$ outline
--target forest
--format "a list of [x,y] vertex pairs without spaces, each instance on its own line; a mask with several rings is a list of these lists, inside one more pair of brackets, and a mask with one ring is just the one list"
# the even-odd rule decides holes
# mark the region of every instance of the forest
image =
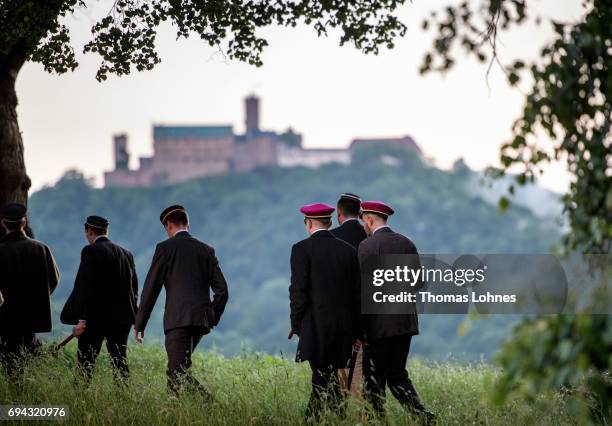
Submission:
[[[156,244],[167,237],[158,219],[161,209],[179,202],[189,210],[192,234],[215,248],[230,289],[230,300],[220,326],[206,338],[202,347],[228,355],[248,351],[291,356],[295,343],[286,339],[289,328],[289,258],[291,245],[307,236],[298,207],[309,202],[335,203],[341,192],[355,192],[365,199],[384,200],[397,210],[390,222],[391,228],[410,237],[422,253],[547,253],[559,241],[562,230],[554,220],[513,202],[503,213],[484,194],[486,189],[478,174],[460,162],[451,170],[440,170],[413,150],[382,145],[355,150],[350,165],[333,164],[317,168],[262,168],[250,173],[203,178],[177,185],[152,188],[95,188],[87,177],[77,170],[68,171],[57,183],[33,193],[29,204],[31,225],[37,238],[51,246],[62,275],[60,286],[54,294],[54,331],[44,338],[57,339],[70,330],[59,323],[59,313],[72,288],[84,244],[83,225],[86,216],[95,214],[107,217],[110,222],[110,238],[131,251],[135,255],[141,290]],[[506,315],[473,318],[463,315],[424,315],[421,319],[421,335],[413,341],[413,353],[428,360],[488,360],[500,347],[518,318]],[[163,291],[146,333],[148,343],[162,339]]]

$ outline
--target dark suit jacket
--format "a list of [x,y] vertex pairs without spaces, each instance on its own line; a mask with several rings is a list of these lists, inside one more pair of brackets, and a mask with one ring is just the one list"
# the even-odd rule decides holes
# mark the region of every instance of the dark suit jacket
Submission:
[[348,242],[350,244],[356,249],[357,249],[359,245],[367,236],[363,227],[358,220],[354,219],[346,221],[341,225],[331,230],[332,234],[344,241]]
[[[417,313],[412,314],[376,315],[363,315],[361,323],[366,339],[375,339],[406,334],[415,335],[419,333],[418,320]],[[399,254],[418,254],[416,247],[410,239],[398,233],[393,232],[389,227],[385,227],[378,230],[371,236],[365,239],[359,246],[358,252],[360,263],[363,264],[369,256],[374,255]],[[420,268],[420,262],[416,262],[419,264],[413,265],[414,268]]]
[[[166,289],[166,301],[164,317],[164,332],[179,327],[194,326],[210,329],[218,324],[223,313],[228,299],[228,288],[213,248],[193,237],[188,232],[179,232],[173,237],[158,244],[143,289],[135,326],[136,331],[144,331],[162,287]],[[215,294],[211,302],[210,290]]]
[[358,334],[358,323],[360,308],[360,275],[356,250],[347,243],[333,236],[331,232],[325,230],[317,232],[294,245],[291,254],[290,317],[292,331],[300,336],[295,361],[310,361],[317,367],[333,366],[337,368],[345,367],[350,359],[352,343]]
[[81,254],[81,261],[73,289],[62,311],[60,318],[63,324],[76,324],[81,319],[86,320],[88,328],[111,330],[133,325],[137,309],[138,283],[136,271],[132,254],[127,250],[115,244],[105,237],[100,237],[94,243],[83,248]]
[[7,333],[36,332],[49,332],[52,328],[50,295],[58,285],[59,279],[59,273],[54,259],[49,248],[41,242],[28,238],[23,232],[17,231],[5,235],[0,241],[0,291],[4,298],[4,303],[0,308],[0,334]]

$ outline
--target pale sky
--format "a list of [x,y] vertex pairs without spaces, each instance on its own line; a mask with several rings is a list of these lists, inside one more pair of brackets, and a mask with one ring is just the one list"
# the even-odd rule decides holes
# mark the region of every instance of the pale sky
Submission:
[[[228,59],[196,38],[177,41],[171,26],[163,27],[157,39],[162,61],[154,70],[121,77],[112,76],[102,84],[94,78],[100,59],[95,54],[81,55],[94,21],[107,12],[112,2],[103,0],[67,19],[80,64],[75,72],[59,76],[47,74],[40,65],[31,63],[25,65],[18,78],[19,118],[25,146],[26,164],[35,189],[55,182],[68,168],[78,168],[101,184],[103,171],[112,169],[112,135],[121,132],[128,133],[133,168],[137,166],[137,156],[152,154],[152,123],[177,124],[233,124],[236,131],[243,131],[243,98],[252,91],[261,97],[261,123],[263,128],[282,131],[289,126],[302,133],[306,147],[345,147],[355,137],[411,135],[436,165],[445,168],[462,156],[471,168],[480,169],[497,162],[499,145],[509,138],[512,123],[522,110],[523,96],[520,90],[508,86],[498,68],[493,67],[488,88],[485,76],[486,67],[465,59],[448,75],[419,76],[418,68],[424,53],[431,44],[431,35],[420,31],[420,21],[433,9],[448,4],[448,0],[416,0],[401,7],[400,15],[410,29],[394,50],[385,50],[377,56],[363,54],[350,45],[339,47],[337,35],[319,39],[312,28],[268,28],[264,32],[270,44],[263,54],[264,66],[259,68]],[[530,26],[501,37],[500,58],[508,63],[517,56],[533,58],[551,34],[547,29]],[[565,20],[576,20],[583,14],[579,1],[540,0],[528,3],[543,15]],[[542,181],[543,186],[562,192],[569,182],[561,164],[549,169]]]

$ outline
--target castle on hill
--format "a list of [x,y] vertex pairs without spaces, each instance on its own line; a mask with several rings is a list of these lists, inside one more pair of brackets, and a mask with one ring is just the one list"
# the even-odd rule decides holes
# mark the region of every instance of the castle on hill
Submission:
[[249,172],[259,167],[271,166],[290,167],[302,166],[315,167],[334,162],[348,164],[351,160],[351,151],[357,147],[369,144],[384,142],[415,149],[420,152],[419,147],[410,136],[395,138],[353,139],[348,149],[308,149],[302,147],[302,136],[290,129],[281,133],[260,129],[259,124],[260,112],[258,97],[251,95],[245,99],[246,130],[244,134],[235,133],[232,125],[153,125],[153,144],[154,154],[150,157],[139,157],[139,169],[129,169],[128,138],[126,134],[114,135],[114,152],[115,170],[104,173],[105,187],[147,187],[172,184],[207,176]]

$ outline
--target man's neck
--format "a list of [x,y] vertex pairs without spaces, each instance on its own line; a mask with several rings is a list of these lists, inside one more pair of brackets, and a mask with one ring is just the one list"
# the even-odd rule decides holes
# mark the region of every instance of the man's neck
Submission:
[[358,220],[358,218],[356,217],[346,217],[348,218],[344,218],[341,224],[341,225],[350,221],[354,220]]

